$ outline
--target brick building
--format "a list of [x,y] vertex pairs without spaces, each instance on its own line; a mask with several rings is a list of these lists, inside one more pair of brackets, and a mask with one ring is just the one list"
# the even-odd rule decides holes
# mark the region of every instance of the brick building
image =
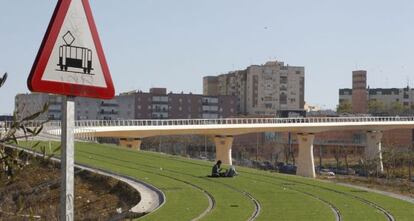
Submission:
[[[135,91],[119,94],[113,99],[107,100],[84,98],[77,97],[75,100],[75,118],[78,120],[98,120],[135,119],[169,119],[212,118],[223,118],[236,116],[237,108],[237,101],[235,96],[228,95],[210,96],[188,93],[190,94],[167,92],[166,88],[151,88],[149,92]],[[15,108],[20,118],[27,116],[31,113],[41,110],[45,103],[49,103],[49,110],[40,116],[38,120],[57,120],[61,119],[62,96],[39,93],[32,93],[30,94],[18,94],[15,98]]]
[[[352,89],[346,88],[339,89],[339,104],[348,103],[352,105],[352,112],[365,114],[369,112],[379,114],[388,114],[390,109],[394,108],[396,106],[400,106],[408,112],[414,113],[414,89],[408,87],[404,88],[371,88],[367,87],[367,72],[362,70],[357,71],[353,71],[352,76]],[[369,108],[370,104],[375,103],[377,107],[371,107],[371,111]]]
[[[375,114],[388,115],[392,114],[391,109],[396,105],[404,108],[407,110],[414,110],[414,89],[410,89],[409,87],[403,88],[369,88],[367,85],[367,72],[363,70],[352,71],[352,89],[347,88],[339,89],[339,103],[341,104],[348,103],[352,105],[352,113],[357,114],[366,114],[370,113]],[[399,130],[385,131],[383,135],[382,141],[385,146],[394,147],[408,147],[414,144],[414,130],[404,129]],[[349,143],[357,144],[361,142],[365,142],[365,131],[345,131],[347,132],[337,133],[330,132],[319,135],[323,139],[338,139],[347,141]],[[376,103],[376,107],[369,107],[371,103]],[[380,108],[382,110],[375,110]]]

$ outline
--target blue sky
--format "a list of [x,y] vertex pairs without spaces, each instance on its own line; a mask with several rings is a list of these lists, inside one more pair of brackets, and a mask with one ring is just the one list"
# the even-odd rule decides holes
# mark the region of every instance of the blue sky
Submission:
[[[261,64],[271,59],[277,59],[291,65],[305,66],[306,78],[306,101],[313,104],[318,104],[327,108],[334,108],[338,101],[338,88],[351,86],[351,72],[355,69],[368,69],[368,84],[372,87],[406,87],[408,82],[414,87],[414,1],[405,0],[349,0],[345,1],[325,0],[292,0],[288,1],[268,0],[213,0],[205,1],[183,0],[172,1],[150,0],[90,0],[92,8],[117,92],[138,89],[146,91],[151,87],[167,87],[168,91],[202,93],[202,76],[220,74],[231,70],[244,68],[252,64]],[[0,114],[9,113],[14,109],[14,94],[28,92],[26,80],[56,3],[54,0],[0,0],[0,72],[9,72],[8,82],[0,91]]]

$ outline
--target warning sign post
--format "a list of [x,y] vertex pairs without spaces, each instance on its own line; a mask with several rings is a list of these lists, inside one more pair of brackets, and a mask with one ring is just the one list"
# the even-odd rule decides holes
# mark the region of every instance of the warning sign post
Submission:
[[28,87],[31,91],[64,95],[65,97],[62,107],[62,118],[61,139],[62,145],[61,152],[62,188],[60,204],[61,208],[60,220],[72,221],[74,217],[74,141],[75,119],[75,104],[74,100],[76,96],[105,99],[110,99],[114,97],[115,92],[110,73],[104,54],[92,13],[88,0],[59,0],[50,22],[38,53],[30,73],[28,80]]
[[61,220],[74,220],[74,202],[75,198],[74,191],[74,143],[75,115],[74,117],[75,109],[75,104],[74,97],[70,96],[66,96],[62,106],[62,123],[61,146],[61,179],[60,213]]

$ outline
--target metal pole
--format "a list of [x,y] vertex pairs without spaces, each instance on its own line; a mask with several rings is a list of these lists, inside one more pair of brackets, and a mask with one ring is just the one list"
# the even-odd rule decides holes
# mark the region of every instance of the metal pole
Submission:
[[65,221],[74,221],[74,128],[74,120],[75,106],[74,97],[66,96],[63,102],[62,109],[62,127],[61,146],[62,144],[61,153],[61,172],[62,172],[60,204],[61,208],[60,215],[60,220]]
[[259,133],[257,133],[256,136],[256,161],[258,161],[258,157],[259,147]]
[[208,158],[207,155],[207,139],[205,134],[204,137],[204,147],[205,157]]
[[292,148],[291,136],[291,132],[288,132],[288,138],[289,152],[288,160],[289,162],[289,158],[292,157],[292,161],[294,165],[293,159]]

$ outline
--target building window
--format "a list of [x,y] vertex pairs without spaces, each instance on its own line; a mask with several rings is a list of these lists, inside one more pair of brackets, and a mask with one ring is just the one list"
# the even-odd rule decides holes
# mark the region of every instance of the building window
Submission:
[[287,104],[287,95],[283,93],[281,93],[279,99],[280,100],[280,104]]
[[287,84],[288,83],[288,79],[287,76],[280,76],[280,83],[283,84]]
[[361,134],[353,134],[353,142],[358,144],[362,142],[362,138]]

